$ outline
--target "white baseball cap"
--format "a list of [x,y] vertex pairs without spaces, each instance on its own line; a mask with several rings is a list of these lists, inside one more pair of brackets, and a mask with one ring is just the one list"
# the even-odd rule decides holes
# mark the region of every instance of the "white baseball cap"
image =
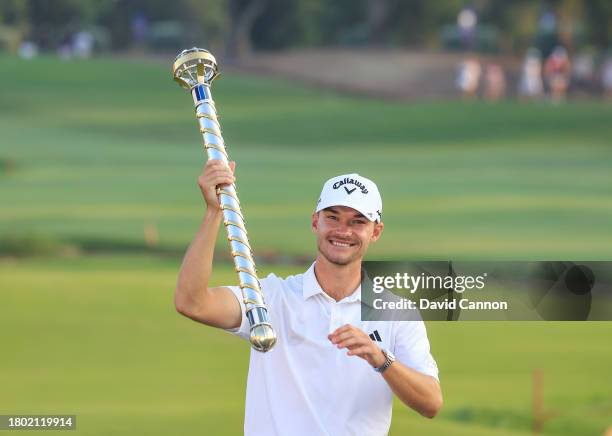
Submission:
[[381,222],[382,212],[382,200],[378,188],[374,182],[358,174],[354,173],[334,177],[325,182],[319,199],[317,203],[315,212],[334,206],[344,206],[352,208],[358,211],[371,221]]

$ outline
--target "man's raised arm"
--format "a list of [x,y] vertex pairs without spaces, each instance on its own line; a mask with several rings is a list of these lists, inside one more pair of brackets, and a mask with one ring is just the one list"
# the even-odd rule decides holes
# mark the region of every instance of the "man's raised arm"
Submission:
[[215,327],[227,329],[240,327],[242,315],[240,305],[234,296],[231,290],[225,287],[209,288],[208,284],[212,273],[212,264],[216,239],[221,221],[223,216],[216,193],[216,186],[234,183],[233,172],[235,165],[232,161],[229,168],[220,160],[209,160],[205,165],[203,173],[197,180],[207,205],[205,217],[186,253],[179,274],[174,300],[176,310],[183,315],[199,322]]

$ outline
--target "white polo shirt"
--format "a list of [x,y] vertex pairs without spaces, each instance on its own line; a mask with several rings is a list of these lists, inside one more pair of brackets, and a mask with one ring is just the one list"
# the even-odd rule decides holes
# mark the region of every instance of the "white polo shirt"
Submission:
[[[261,281],[270,320],[277,335],[277,342],[271,351],[264,354],[251,349],[247,386],[244,430],[246,436],[296,436],[341,435],[378,436],[387,434],[391,423],[392,392],[382,376],[360,357],[346,355],[348,350],[336,348],[327,338],[328,334],[344,324],[351,324],[376,338],[379,346],[394,353],[399,362],[422,373],[438,378],[438,370],[431,353],[423,321],[361,321],[361,287],[338,303],[323,291],[316,278],[313,264],[305,273],[282,279],[272,274]],[[239,287],[229,287],[240,303],[243,314],[240,327],[228,331],[248,341],[249,327]]]

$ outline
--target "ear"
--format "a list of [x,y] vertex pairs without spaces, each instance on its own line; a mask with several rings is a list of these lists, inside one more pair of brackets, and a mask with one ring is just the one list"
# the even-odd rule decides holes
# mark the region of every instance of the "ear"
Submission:
[[374,229],[371,238],[371,242],[373,242],[377,241],[380,237],[384,229],[384,224],[385,223],[381,222],[379,223],[375,223]]
[[316,233],[318,229],[318,219],[319,215],[318,212],[316,212],[312,214],[311,221],[311,229],[313,233]]

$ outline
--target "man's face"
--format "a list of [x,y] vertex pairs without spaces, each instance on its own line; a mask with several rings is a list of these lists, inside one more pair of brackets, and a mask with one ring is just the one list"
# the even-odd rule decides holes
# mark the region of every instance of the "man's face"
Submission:
[[370,221],[359,212],[354,209],[343,206],[333,206],[312,215],[312,230],[316,234],[319,253],[331,263],[338,265],[347,265],[353,262],[361,260],[365,254],[370,243],[379,239],[383,229],[383,224]]

